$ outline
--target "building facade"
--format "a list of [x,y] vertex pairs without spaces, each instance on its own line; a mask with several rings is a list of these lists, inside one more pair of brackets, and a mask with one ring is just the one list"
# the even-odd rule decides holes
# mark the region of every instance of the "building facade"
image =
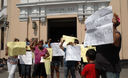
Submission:
[[[7,21],[9,21],[9,25],[8,29],[6,26],[4,33],[5,34],[4,45],[9,41],[13,41],[14,38],[19,38],[21,42],[22,41],[23,41],[27,38],[31,39],[32,38],[37,38],[40,40],[44,39],[42,40],[46,41],[50,38],[51,38],[55,41],[58,41],[62,35],[68,35],[77,37],[81,44],[84,40],[85,34],[85,26],[84,22],[88,16],[89,16],[95,12],[96,11],[100,9],[108,6],[111,5],[113,6],[113,12],[117,13],[120,16],[121,20],[121,24],[119,28],[120,31],[122,35],[122,46],[121,53],[120,55],[121,59],[128,59],[127,53],[128,49],[128,46],[126,42],[128,42],[128,31],[125,29],[127,29],[128,9],[128,1],[126,0],[8,0],[7,5],[8,5],[7,10],[7,14],[8,16]],[[3,57],[4,52],[1,52],[1,56]]]
[[[8,28],[9,21],[8,23],[7,18],[7,0],[0,0],[0,51],[3,51],[5,47],[5,45],[7,41],[5,35],[6,35],[5,32],[6,32],[6,28]],[[2,56],[0,52],[0,58]],[[3,53],[4,55],[4,52]]]

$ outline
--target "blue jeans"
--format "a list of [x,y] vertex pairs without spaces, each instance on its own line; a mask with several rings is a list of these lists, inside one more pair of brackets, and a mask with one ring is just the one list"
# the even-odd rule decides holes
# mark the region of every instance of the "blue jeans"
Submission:
[[101,77],[104,78],[120,78],[120,73],[109,72],[105,72],[101,74]]
[[65,74],[64,72],[65,78],[68,78],[69,73],[71,73],[72,78],[76,78],[75,71],[76,61],[67,61],[65,65],[64,66],[64,70]]
[[106,73],[107,78],[119,78],[120,74],[119,76],[119,73],[107,72]]

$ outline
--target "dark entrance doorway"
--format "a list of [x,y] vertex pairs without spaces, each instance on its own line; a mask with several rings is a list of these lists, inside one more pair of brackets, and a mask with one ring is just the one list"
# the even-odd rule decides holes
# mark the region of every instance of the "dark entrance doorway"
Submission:
[[60,41],[60,39],[62,36],[63,35],[75,36],[76,38],[77,34],[76,31],[77,33],[77,25],[76,18],[62,18],[60,19],[48,19],[48,40],[50,38],[54,41],[52,42],[57,42],[59,39]]

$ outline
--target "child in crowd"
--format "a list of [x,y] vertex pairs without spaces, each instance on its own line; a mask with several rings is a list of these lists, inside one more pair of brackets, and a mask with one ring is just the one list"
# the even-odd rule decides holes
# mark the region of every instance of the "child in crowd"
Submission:
[[96,51],[93,49],[89,49],[86,54],[87,59],[88,63],[86,66],[85,64],[85,66],[81,73],[82,78],[99,78],[99,76],[97,70],[95,68],[95,61],[94,63],[96,56]]

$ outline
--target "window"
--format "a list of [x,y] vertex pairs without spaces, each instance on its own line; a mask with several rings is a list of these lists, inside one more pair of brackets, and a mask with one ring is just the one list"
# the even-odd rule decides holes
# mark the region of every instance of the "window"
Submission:
[[4,50],[4,27],[2,27],[1,30],[1,50]]
[[4,0],[1,0],[1,10],[4,6]]

